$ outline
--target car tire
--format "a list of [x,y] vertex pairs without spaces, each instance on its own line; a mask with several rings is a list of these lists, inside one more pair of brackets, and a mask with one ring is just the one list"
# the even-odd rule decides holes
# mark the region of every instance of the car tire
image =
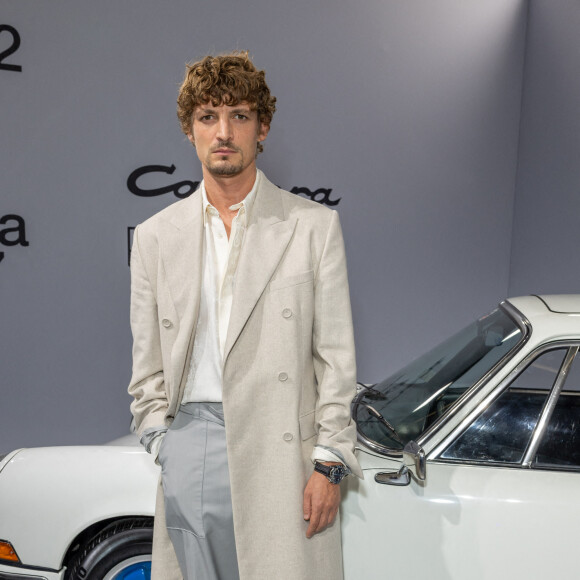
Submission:
[[131,518],[117,521],[105,527],[89,541],[78,555],[70,562],[69,571],[65,578],[69,580],[150,580],[150,572],[153,534],[153,523],[151,519],[141,518]]

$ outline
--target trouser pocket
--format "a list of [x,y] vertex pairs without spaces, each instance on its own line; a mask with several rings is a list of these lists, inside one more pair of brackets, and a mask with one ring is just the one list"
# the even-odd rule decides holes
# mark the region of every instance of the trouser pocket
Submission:
[[164,493],[167,528],[186,531],[203,538],[205,534],[203,513],[204,491],[204,477],[207,447],[207,437],[208,425],[207,421],[197,419],[185,413],[178,413],[166,434],[159,453],[159,459],[162,469],[162,482]]

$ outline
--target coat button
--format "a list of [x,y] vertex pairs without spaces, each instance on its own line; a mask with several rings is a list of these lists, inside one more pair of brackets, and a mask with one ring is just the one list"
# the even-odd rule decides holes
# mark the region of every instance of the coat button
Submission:
[[282,312],[283,317],[288,319],[289,318],[292,316],[292,310],[288,308],[285,308]]
[[165,317],[162,321],[162,325],[166,328],[168,328],[172,327],[172,323],[169,319],[165,319]]
[[283,439],[288,442],[292,440],[293,439],[293,435],[291,433],[287,432],[283,434]]
[[279,380],[283,382],[287,380],[288,378],[288,374],[284,372],[280,372],[278,376]]

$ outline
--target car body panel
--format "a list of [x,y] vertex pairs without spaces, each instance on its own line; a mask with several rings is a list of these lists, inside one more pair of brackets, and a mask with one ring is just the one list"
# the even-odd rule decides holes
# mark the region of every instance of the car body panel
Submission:
[[[580,473],[558,473],[518,468],[427,463],[427,481],[423,484],[413,479],[409,485],[400,487],[376,483],[373,477],[378,473],[396,468],[396,462],[385,459],[382,468],[364,468],[364,482],[351,477],[346,483],[341,508],[345,573],[346,580],[381,578],[377,571],[383,570],[385,575],[400,580],[414,580],[422,577],[440,580],[542,578],[556,576],[568,578],[577,565],[577,551],[575,547],[580,517]],[[368,463],[376,466],[380,460],[374,458]]]
[[74,446],[24,449],[10,458],[0,474],[0,496],[2,504],[0,522],[0,539],[10,541],[23,564],[57,570],[61,569],[63,556],[74,538],[91,524],[110,518],[137,515],[153,516],[156,491],[160,469],[140,446]]

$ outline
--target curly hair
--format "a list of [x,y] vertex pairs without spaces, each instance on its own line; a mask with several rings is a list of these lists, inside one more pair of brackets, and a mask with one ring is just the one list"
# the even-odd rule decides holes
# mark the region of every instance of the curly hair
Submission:
[[[258,114],[258,122],[270,126],[276,107],[276,97],[270,95],[270,90],[265,81],[265,71],[257,69],[250,59],[247,51],[236,51],[231,53],[217,56],[207,56],[200,61],[187,65],[185,77],[179,91],[177,102],[177,114],[183,133],[187,134],[191,133],[192,117],[195,107],[211,102],[212,106],[226,105],[233,106],[246,101]],[[262,144],[258,143],[258,152],[264,151]]]

